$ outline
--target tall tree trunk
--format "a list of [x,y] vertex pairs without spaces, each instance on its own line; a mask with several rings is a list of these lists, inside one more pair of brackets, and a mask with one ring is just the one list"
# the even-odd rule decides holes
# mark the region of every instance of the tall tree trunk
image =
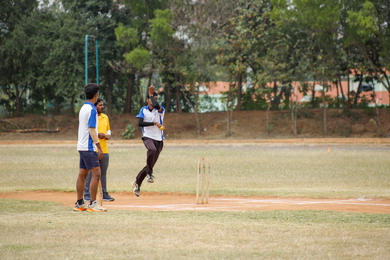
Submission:
[[312,91],[312,95],[311,100],[312,108],[315,108],[315,81],[313,81]]
[[381,127],[380,116],[376,98],[375,86],[373,86],[373,97],[375,106],[376,116],[377,135],[378,136],[382,135],[381,134]]
[[386,72],[387,71],[381,71],[381,72],[384,77],[386,81],[386,82],[380,78],[380,80],[385,88],[388,92],[389,102],[390,100],[390,80]]
[[345,104],[346,106],[345,101],[345,97],[343,88],[341,78],[341,77],[340,75],[338,81],[340,85],[340,89],[342,97],[342,103],[344,110],[345,108]]
[[71,110],[71,114],[74,116],[72,117],[76,117],[75,109],[74,105],[75,103],[75,99],[76,95],[75,94],[71,96],[71,105],[70,103]]
[[326,136],[327,136],[327,104],[325,102],[325,85],[323,81],[322,95],[323,115],[323,135]]
[[269,114],[270,114],[271,103],[269,102],[267,103],[266,118],[266,131],[269,136],[270,134],[272,129],[270,123],[270,118]]
[[195,98],[195,112],[197,127],[197,132],[198,136],[200,136],[202,132],[201,129],[201,124],[199,112],[199,95],[200,93],[199,88],[199,84],[197,84]]
[[278,92],[278,86],[276,80],[274,81],[273,94],[273,100],[271,101],[272,103],[272,110],[277,110],[279,109],[280,99],[280,94],[276,93]]
[[337,97],[337,108],[340,108],[340,101],[339,97],[340,93],[339,95],[339,89],[338,80],[335,81],[336,85]]
[[188,103],[191,107],[193,110],[195,115],[196,125],[196,130],[197,136],[200,136],[201,134],[201,126],[199,112],[198,113],[199,105],[199,86],[196,87],[195,101],[195,105],[193,105],[187,96],[184,90],[182,90],[182,92],[183,96]]
[[[289,101],[291,115],[292,131],[293,135],[296,136],[297,134],[297,103],[292,97],[290,103]],[[290,92],[291,94],[291,91]]]
[[170,112],[171,110],[171,82],[168,80],[165,87],[165,96],[166,108],[166,112]]
[[16,95],[15,100],[15,116],[17,116],[17,117],[21,115],[21,98],[19,88],[16,84],[15,86]]
[[361,86],[363,79],[363,73],[361,73],[359,81],[358,89],[357,89],[354,100],[354,107],[358,106],[357,105],[358,99],[360,95],[361,90]]
[[349,108],[351,107],[350,96],[350,72],[348,69],[347,78],[347,107]]
[[237,78],[237,89],[238,87],[237,92],[237,102],[236,111],[240,111],[241,109],[241,103],[242,91],[242,87],[243,75],[244,74],[240,73]]
[[28,87],[27,85],[22,86],[22,87],[21,91],[19,88],[20,87],[15,85],[16,92],[15,103],[16,112],[16,116],[20,116],[22,113],[22,98]]
[[228,95],[226,101],[226,110],[227,114],[226,121],[227,125],[226,131],[226,135],[227,137],[231,136],[232,132],[231,131],[232,111],[233,101],[232,102],[231,91],[231,84],[229,84],[229,88]]
[[131,113],[132,101],[133,91],[134,87],[133,89],[134,84],[135,76],[134,74],[129,74],[129,77],[127,81],[127,87],[126,98],[125,102],[124,113]]
[[58,96],[56,96],[55,99],[55,115],[59,115],[60,113],[61,98]]
[[12,112],[12,108],[10,100],[11,100],[11,91],[10,87],[7,86],[3,89],[5,89],[5,92],[8,98],[8,99],[7,103],[6,101],[5,104],[7,112],[7,116],[11,117],[13,113]]
[[180,86],[177,86],[176,89],[176,112],[177,112],[181,113],[182,111],[182,109],[180,97]]

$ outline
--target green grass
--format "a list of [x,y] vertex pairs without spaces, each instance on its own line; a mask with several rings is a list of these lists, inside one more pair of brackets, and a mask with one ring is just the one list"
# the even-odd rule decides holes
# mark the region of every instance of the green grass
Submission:
[[316,211],[214,212],[178,212],[112,211],[100,214],[88,213],[73,213],[67,208],[54,203],[6,200],[0,200],[0,254],[2,259],[329,259],[386,259],[390,254],[390,216],[383,214],[363,214]]
[[[294,145],[282,146],[278,145],[272,146],[263,145],[251,146],[203,146],[189,147],[172,146],[168,144],[164,149],[155,167],[156,184],[146,184],[142,187],[144,191],[195,193],[195,176],[197,160],[202,157],[206,157],[210,161],[212,171],[210,193],[223,195],[250,195],[290,197],[365,197],[383,197],[390,198],[390,177],[389,173],[390,165],[390,149],[382,146],[342,146],[332,147],[332,152],[328,153],[327,146],[300,146]],[[75,147],[28,147],[10,146],[0,150],[0,191],[33,190],[55,190],[74,191],[78,170],[79,157]],[[142,146],[111,146],[110,151],[110,162],[108,176],[108,191],[129,191],[131,183],[139,171],[145,165],[146,149]]]
[[[103,214],[74,213],[68,208],[55,203],[11,200],[0,199],[0,259],[7,259],[388,259],[390,255],[390,214],[366,214],[316,211],[185,212],[127,211],[111,210]],[[327,146],[267,145],[245,146],[205,146],[185,147],[166,145],[155,168],[156,184],[144,183],[143,191],[195,193],[195,171],[197,160],[206,156],[212,165],[211,194],[236,195],[327,197],[390,197],[390,148],[381,146],[342,146],[332,147],[332,152],[328,153]],[[78,154],[75,148],[65,147],[10,146],[0,148],[0,191],[35,190],[55,190],[74,191],[78,170]],[[132,180],[145,163],[145,148],[141,146],[111,146],[108,185],[109,191],[129,191]]]

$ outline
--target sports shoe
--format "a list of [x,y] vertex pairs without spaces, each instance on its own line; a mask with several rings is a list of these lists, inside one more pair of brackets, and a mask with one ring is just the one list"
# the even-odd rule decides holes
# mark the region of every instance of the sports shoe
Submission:
[[74,211],[79,212],[86,211],[87,209],[85,203],[81,204],[81,205],[77,202],[76,202],[74,207],[73,210]]
[[136,180],[133,184],[133,190],[134,194],[138,197],[140,196],[140,188],[138,184],[137,185]]
[[90,212],[106,212],[107,210],[98,204],[96,200],[92,202],[88,207],[87,211]]
[[103,196],[103,201],[114,201],[115,199],[108,194],[109,193],[104,193]]
[[154,176],[152,174],[148,175],[148,177],[147,182],[152,183],[154,183]]

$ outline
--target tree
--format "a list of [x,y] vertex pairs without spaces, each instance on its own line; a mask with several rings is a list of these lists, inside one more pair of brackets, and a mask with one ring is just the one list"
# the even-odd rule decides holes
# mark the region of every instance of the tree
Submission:
[[25,96],[28,89],[33,89],[36,85],[36,79],[38,75],[38,68],[42,61],[42,57],[36,51],[34,43],[35,38],[34,35],[38,32],[37,23],[39,19],[38,11],[31,6],[32,10],[29,15],[19,16],[18,24],[10,24],[5,26],[11,31],[6,32],[6,37],[1,39],[0,58],[2,61],[0,65],[0,85],[7,98],[1,102],[5,103],[9,114],[15,113],[16,116],[20,116],[23,110],[23,97]]
[[140,84],[142,77],[149,77],[150,80],[153,74],[152,51],[152,43],[150,34],[151,28],[150,22],[154,17],[154,10],[161,9],[166,6],[166,1],[155,1],[128,0],[123,2],[129,11],[129,14],[125,22],[119,25],[115,30],[116,37],[118,46],[120,46],[120,54],[116,60],[111,62],[111,66],[117,71],[123,73],[128,74],[130,78],[127,83],[127,91],[125,108],[125,112],[131,112],[131,104],[133,95],[136,90],[138,93],[138,99],[140,106],[144,101],[144,94]]
[[389,47],[390,33],[389,23],[390,19],[390,15],[388,11],[390,7],[390,3],[387,1],[378,0],[368,1],[361,1],[355,0],[348,13],[347,20],[347,36],[345,39],[347,46],[355,49],[358,54],[358,59],[357,68],[362,73],[374,76],[379,81],[380,81],[390,94],[390,82],[388,72],[390,51]]

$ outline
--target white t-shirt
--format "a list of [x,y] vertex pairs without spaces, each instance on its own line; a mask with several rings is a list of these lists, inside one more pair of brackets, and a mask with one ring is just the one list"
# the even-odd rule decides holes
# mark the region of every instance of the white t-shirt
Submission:
[[[158,113],[158,110],[154,108],[151,112],[148,107],[149,106],[145,106],[141,108],[139,114],[135,117],[139,118],[143,118],[145,123],[146,122],[157,122],[162,125],[163,125],[163,120],[165,112],[165,108],[161,106],[162,111]],[[153,139],[157,141],[163,141],[164,137],[163,136],[163,131],[159,129],[160,128],[154,125],[150,126],[142,127],[143,137],[147,137]]]
[[81,108],[79,114],[79,123],[78,136],[77,151],[97,151],[96,145],[95,145],[89,132],[89,128],[95,128],[98,134],[98,116],[97,111],[95,105],[89,102],[85,102],[85,103]]

